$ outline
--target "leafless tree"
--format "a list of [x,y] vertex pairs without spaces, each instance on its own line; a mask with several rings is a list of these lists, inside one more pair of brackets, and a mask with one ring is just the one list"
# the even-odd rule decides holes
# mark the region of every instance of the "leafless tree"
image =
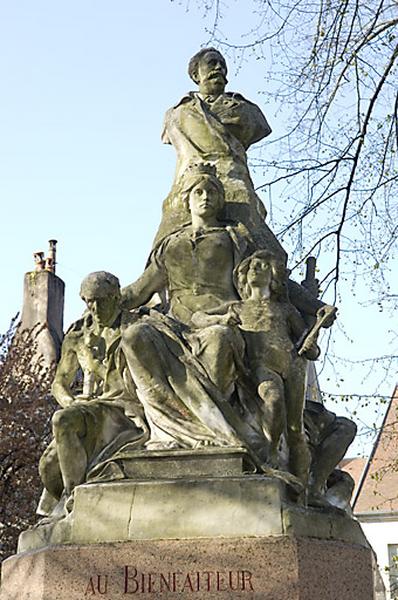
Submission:
[[52,370],[43,368],[32,358],[35,354],[35,332],[19,334],[17,342],[13,341],[14,337],[16,319],[14,319],[9,331],[0,337],[0,562],[10,555],[15,553],[18,534],[36,521],[35,512],[41,489],[41,485],[38,473],[38,464],[41,454],[48,443],[51,431],[51,416],[54,411],[55,405],[49,394],[50,385],[53,374]]
[[208,40],[234,55],[235,65],[250,57],[264,61],[264,72],[267,85],[263,92],[269,100],[280,105],[286,128],[278,127],[279,135],[272,140],[272,160],[269,146],[252,159],[253,165],[264,170],[265,180],[260,187],[271,195],[274,220],[281,225],[279,233],[283,238],[294,239],[294,255],[298,262],[313,252],[331,254],[330,269],[323,279],[323,286],[337,285],[342,275],[369,276],[373,287],[376,279],[382,299],[392,303],[396,298],[390,291],[383,267],[393,255],[398,235],[398,173],[397,150],[398,139],[397,44],[398,21],[397,6],[395,0],[371,0],[365,4],[354,0],[293,0],[256,0],[245,3],[248,11],[253,10],[255,26],[249,31],[242,31],[241,40],[228,41],[222,33],[223,18],[235,3],[221,0],[196,1],[213,19]]
[[[263,144],[254,148],[249,157],[259,183],[259,191],[267,201],[271,225],[290,253],[291,267],[299,267],[311,253],[320,258],[322,269],[321,286],[329,301],[341,302],[341,290],[350,286],[353,294],[366,292],[366,301],[393,314],[398,305],[392,270],[396,263],[398,232],[398,90],[397,79],[398,47],[398,13],[396,0],[371,0],[363,4],[355,0],[248,0],[244,2],[246,18],[230,29],[231,17],[244,4],[231,0],[193,0],[185,3],[187,9],[201,11],[207,24],[206,45],[216,45],[229,59],[229,64],[239,69],[248,61],[261,61],[264,79],[257,84],[265,102],[277,107],[277,117],[271,122],[274,132]],[[382,375],[396,373],[397,357],[392,330],[392,350],[360,362],[363,373],[377,369]],[[369,397],[358,394],[334,396],[338,401],[349,402],[355,412],[371,402],[383,412],[387,398],[373,393]],[[329,347],[327,361],[338,371],[339,360],[347,366],[347,358],[336,355]]]

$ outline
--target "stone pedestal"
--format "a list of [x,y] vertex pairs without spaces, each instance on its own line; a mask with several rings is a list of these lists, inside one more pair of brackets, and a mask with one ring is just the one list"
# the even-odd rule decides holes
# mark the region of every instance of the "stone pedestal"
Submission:
[[158,453],[136,452],[125,465],[118,465],[124,471],[130,467],[130,478],[126,480],[82,485],[75,489],[73,511],[55,524],[41,525],[20,535],[19,554],[4,562],[0,600],[78,600],[101,596],[110,600],[138,595],[143,598],[255,598],[267,600],[373,600],[371,551],[358,523],[341,511],[309,509],[287,502],[284,485],[280,480],[254,474],[244,449],[208,449],[194,452],[180,451]]
[[143,598],[183,598],[233,600],[243,599],[276,600],[373,600],[372,564],[370,550],[361,546],[339,542],[286,536],[271,536],[256,538],[206,538],[186,540],[141,540],[105,544],[60,546],[26,553],[9,559],[2,564],[4,581],[0,595],[1,600],[80,600],[103,597],[112,600],[134,597]]

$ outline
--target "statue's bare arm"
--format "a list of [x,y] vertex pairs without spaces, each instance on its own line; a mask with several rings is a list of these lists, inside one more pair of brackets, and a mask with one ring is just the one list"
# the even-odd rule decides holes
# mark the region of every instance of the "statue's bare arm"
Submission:
[[[302,338],[304,333],[306,333],[308,329],[306,325],[304,320],[299,312],[292,306],[289,312],[288,319],[293,339],[296,342]],[[304,353],[305,358],[312,360],[316,360],[320,354],[320,350],[318,346],[315,341],[307,347]]]
[[53,396],[62,407],[66,407],[74,402],[74,397],[71,388],[73,382],[80,365],[76,353],[76,345],[77,341],[75,337],[68,336],[67,333],[62,345],[62,352],[60,361],[57,367],[52,389]]
[[155,293],[160,292],[166,287],[166,278],[162,269],[158,267],[155,263],[151,263],[144,272],[142,276],[135,282],[125,287],[121,291],[123,308],[128,310],[136,308],[147,303]]

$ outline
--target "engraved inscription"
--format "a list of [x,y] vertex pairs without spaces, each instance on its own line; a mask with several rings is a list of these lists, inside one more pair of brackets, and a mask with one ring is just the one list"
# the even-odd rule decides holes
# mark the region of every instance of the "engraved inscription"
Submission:
[[136,566],[127,565],[123,567],[122,579],[104,574],[96,574],[89,577],[84,589],[84,598],[98,595],[105,596],[115,593],[127,596],[138,594],[160,594],[164,593],[175,594],[205,592],[218,592],[231,594],[231,592],[251,592],[255,591],[253,584],[253,574],[248,570],[228,570],[222,571],[218,570],[188,571],[147,572],[139,571]]
[[253,575],[249,570],[227,571],[198,571],[184,572],[180,571],[161,573],[163,572],[141,572],[135,567],[126,565],[124,568],[124,594],[128,595],[148,593],[153,594],[167,592],[175,593],[192,592],[232,592],[236,591],[245,592],[255,591],[252,582]]
[[108,575],[100,575],[99,574],[90,577],[85,591],[85,596],[96,595],[97,593],[100,595],[106,595],[108,591]]

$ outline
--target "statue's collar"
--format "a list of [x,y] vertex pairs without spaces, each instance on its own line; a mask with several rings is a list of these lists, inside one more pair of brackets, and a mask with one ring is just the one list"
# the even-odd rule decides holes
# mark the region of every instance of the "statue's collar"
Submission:
[[[200,95],[198,91],[191,91],[184,95],[178,103],[173,106],[173,108],[176,108],[183,104],[199,99],[205,102],[205,98]],[[236,99],[245,99],[239,93],[233,92],[224,92],[218,96],[217,99],[221,97],[221,98]]]

